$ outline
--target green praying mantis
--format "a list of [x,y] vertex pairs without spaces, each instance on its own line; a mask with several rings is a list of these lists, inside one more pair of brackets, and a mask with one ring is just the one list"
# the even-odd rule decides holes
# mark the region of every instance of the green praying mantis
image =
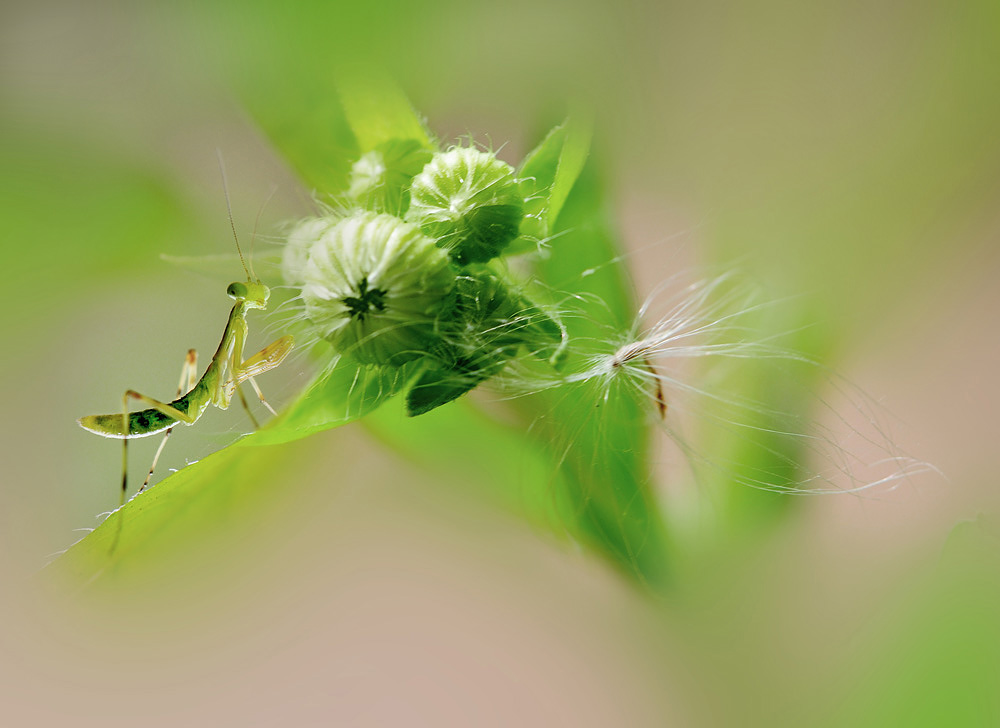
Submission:
[[[285,358],[293,346],[293,337],[286,335],[276,340],[248,359],[242,359],[248,330],[246,316],[249,309],[266,309],[270,291],[247,267],[235,232],[230,211],[230,220],[240,259],[247,277],[246,282],[232,282],[227,289],[227,294],[235,300],[219,346],[201,378],[196,380],[197,355],[193,348],[187,352],[176,397],[172,402],[163,402],[130,389],[122,397],[122,411],[118,413],[84,416],[77,421],[85,429],[101,436],[123,440],[120,508],[124,504],[128,486],[128,443],[130,439],[164,433],[147,476],[137,494],[148,486],[160,455],[175,425],[179,423],[194,424],[211,404],[227,410],[235,393],[256,427],[257,423],[240,388],[244,382],[249,382],[263,404],[272,414],[276,415],[253,378],[278,366]],[[146,403],[147,409],[130,413],[129,406],[131,399]]]

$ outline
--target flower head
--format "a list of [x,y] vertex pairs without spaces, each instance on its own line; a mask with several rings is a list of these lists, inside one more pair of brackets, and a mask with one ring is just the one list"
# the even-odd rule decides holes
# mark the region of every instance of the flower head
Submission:
[[350,354],[362,363],[400,363],[420,356],[438,340],[439,318],[449,307],[456,278],[447,255],[416,227],[390,215],[367,212],[351,215],[328,229],[310,248],[304,271],[303,297],[307,317],[339,352]]

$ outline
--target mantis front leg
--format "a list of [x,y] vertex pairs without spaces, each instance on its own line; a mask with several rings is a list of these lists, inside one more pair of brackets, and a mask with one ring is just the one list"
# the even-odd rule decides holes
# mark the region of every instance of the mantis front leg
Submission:
[[247,381],[251,384],[263,406],[266,407],[273,416],[277,416],[277,412],[273,408],[266,400],[261,390],[253,377],[248,377]]
[[284,359],[290,351],[294,342],[292,336],[288,335],[273,342],[253,356],[238,365],[234,363],[229,386],[235,388],[242,398],[242,394],[239,389],[239,385],[248,380],[262,403],[275,416],[275,411],[266,400],[262,392],[253,378],[278,366]]

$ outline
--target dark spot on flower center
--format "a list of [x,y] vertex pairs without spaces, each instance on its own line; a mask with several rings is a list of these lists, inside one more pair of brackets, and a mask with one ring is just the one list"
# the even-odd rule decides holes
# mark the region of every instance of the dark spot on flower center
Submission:
[[358,295],[345,297],[343,301],[351,317],[363,321],[365,316],[373,309],[382,312],[385,308],[385,301],[386,291],[374,288],[370,289],[367,277],[363,277],[357,287]]

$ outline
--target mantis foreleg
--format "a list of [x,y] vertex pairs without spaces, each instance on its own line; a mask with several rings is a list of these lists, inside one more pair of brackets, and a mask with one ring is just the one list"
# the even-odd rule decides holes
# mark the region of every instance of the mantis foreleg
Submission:
[[274,368],[280,364],[291,349],[293,344],[293,337],[289,335],[276,340],[257,353],[234,368],[233,375],[236,385]]
[[254,380],[255,377],[278,366],[291,350],[293,343],[293,336],[284,336],[270,344],[253,356],[239,364],[233,364],[228,386],[235,388],[239,391],[239,385],[245,381],[249,381],[262,403],[271,413],[277,415],[274,410],[265,399],[259,387]]
[[256,393],[263,406],[266,407],[273,416],[277,416],[277,413],[267,401],[258,385],[253,377],[248,377],[247,379]]

